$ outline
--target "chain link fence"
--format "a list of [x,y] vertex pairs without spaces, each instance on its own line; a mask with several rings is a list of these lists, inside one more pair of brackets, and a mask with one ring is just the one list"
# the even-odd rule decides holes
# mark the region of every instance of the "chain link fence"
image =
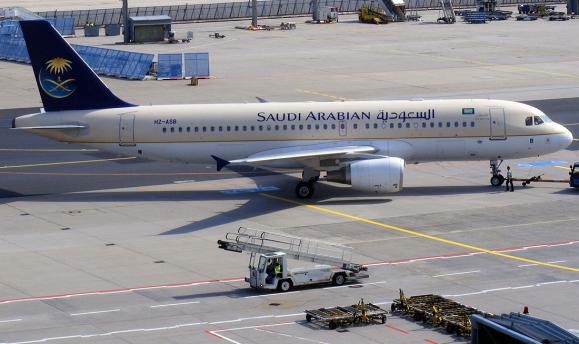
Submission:
[[[168,6],[142,7],[129,8],[129,16],[169,15],[175,22],[193,22],[231,20],[251,18],[251,1],[246,2],[217,3],[207,4],[195,4]],[[121,8],[104,9],[79,10],[67,11],[53,11],[37,12],[41,17],[51,18],[71,17],[75,19],[76,26],[81,27],[88,23],[101,26],[108,24],[122,24]],[[312,13],[312,0],[292,0],[288,1],[272,0],[258,1],[258,17],[281,17],[307,15]],[[368,0],[319,0],[320,6],[331,6],[339,8],[340,12],[356,12],[363,5],[379,2]],[[439,0],[405,0],[407,9],[436,9],[440,7]],[[515,5],[521,3],[562,3],[562,0],[502,0],[501,5]],[[453,0],[454,8],[475,6],[476,0]]]

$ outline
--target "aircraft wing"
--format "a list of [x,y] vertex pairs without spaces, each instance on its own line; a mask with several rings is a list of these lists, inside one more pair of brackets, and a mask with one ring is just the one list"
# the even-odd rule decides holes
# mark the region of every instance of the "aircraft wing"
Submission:
[[324,158],[360,154],[375,153],[378,149],[372,146],[359,145],[337,146],[315,145],[309,146],[298,146],[268,150],[257,153],[244,158],[237,159],[228,161],[213,155],[211,156],[217,161],[217,170],[219,171],[224,167],[230,164],[263,164],[283,160],[303,160],[313,158]]

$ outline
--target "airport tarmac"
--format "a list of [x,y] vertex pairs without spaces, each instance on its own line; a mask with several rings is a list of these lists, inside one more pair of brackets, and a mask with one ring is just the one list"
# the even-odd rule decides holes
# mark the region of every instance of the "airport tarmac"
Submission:
[[[489,186],[489,162],[445,162],[406,166],[404,191],[380,197],[351,192],[348,187],[320,183],[315,199],[297,203],[293,194],[295,173],[214,174],[214,167],[128,160],[72,145],[56,143],[7,129],[13,116],[39,104],[29,67],[1,62],[1,77],[4,81],[0,98],[5,109],[0,115],[0,224],[0,343],[300,343],[456,343],[464,340],[393,315],[386,324],[331,331],[305,323],[304,309],[353,304],[361,298],[388,308],[401,287],[408,295],[439,293],[492,313],[520,311],[527,305],[532,315],[548,319],[568,329],[579,329],[579,251],[577,191],[564,184],[534,184],[511,193]],[[503,99],[524,100],[544,110],[554,120],[564,124],[578,137],[579,90],[573,67],[577,62],[575,39],[560,47],[555,44],[572,33],[562,30],[554,36],[556,25],[579,23],[536,23],[554,37],[546,42],[554,51],[525,48],[521,64],[511,62],[524,44],[517,42],[518,24],[531,26],[535,23],[494,23],[486,25],[426,26],[403,24],[410,43],[387,34],[401,30],[396,24],[379,27],[346,23],[316,28],[325,33],[317,37],[312,26],[300,33],[230,31],[236,40],[233,46],[217,43],[223,51],[211,53],[230,70],[194,89],[181,81],[139,82],[109,80],[114,91],[142,104],[151,92],[151,102],[211,100],[212,92],[220,102],[249,100],[255,95],[277,100],[340,100],[331,98],[369,99],[378,95],[413,97],[420,87],[426,96],[504,94]],[[219,250],[216,241],[242,226],[345,244],[355,249],[355,261],[369,265],[370,277],[355,285],[298,289],[286,294],[255,292],[243,282],[249,256]],[[463,54],[484,40],[507,49],[498,62],[499,48],[478,49],[477,61],[495,61],[491,67],[460,59],[432,58],[449,52],[433,51],[429,58],[385,55],[392,45],[419,52],[437,47],[428,43],[428,30],[447,38],[443,40]],[[517,178],[545,173],[546,178],[567,179],[567,164],[579,160],[576,141],[568,150],[535,159],[508,161]],[[349,61],[340,56],[331,63],[350,63],[337,74],[327,58],[301,59],[303,51],[288,55],[288,50],[310,40],[317,45],[330,30],[340,30],[339,46],[350,44]],[[277,41],[273,47],[263,43],[276,62],[260,58],[269,77],[257,77],[248,71],[259,63],[239,57],[257,36],[262,42]],[[374,54],[368,42],[354,49],[368,35],[380,35],[391,41],[378,43]],[[304,81],[292,76],[291,69],[305,64],[308,68]],[[357,72],[374,67],[383,68],[361,78]],[[509,69],[509,77],[490,72]],[[406,69],[409,81],[403,86],[400,82]],[[229,23],[206,24],[206,30]],[[534,79],[531,66],[541,69]],[[344,49],[330,44],[332,52]],[[282,40],[281,34],[298,38]],[[329,81],[306,84],[327,77]],[[464,77],[477,74],[480,80]]]

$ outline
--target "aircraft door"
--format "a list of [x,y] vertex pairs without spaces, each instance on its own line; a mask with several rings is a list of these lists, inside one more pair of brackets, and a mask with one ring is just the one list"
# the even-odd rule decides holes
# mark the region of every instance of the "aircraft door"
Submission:
[[129,114],[125,114],[120,116],[119,125],[119,145],[134,145],[134,127],[135,115]]
[[506,132],[506,128],[505,113],[503,108],[489,108],[490,120],[490,140],[505,140],[507,137]]
[[340,121],[338,125],[339,125],[339,136],[347,136],[348,122],[343,120],[341,121]]

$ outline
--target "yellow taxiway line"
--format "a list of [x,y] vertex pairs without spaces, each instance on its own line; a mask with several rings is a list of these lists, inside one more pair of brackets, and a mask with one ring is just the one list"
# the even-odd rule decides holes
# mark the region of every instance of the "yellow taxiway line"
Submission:
[[439,237],[421,233],[414,231],[382,223],[372,220],[349,214],[314,205],[304,203],[265,193],[261,193],[260,195],[269,198],[304,207],[321,212],[369,224],[385,229],[392,230],[418,237],[450,245],[456,246],[473,251],[483,252],[489,254],[513,260],[520,261],[557,269],[575,272],[579,272],[579,268],[574,268],[525,258],[499,252],[494,251],[479,247],[450,240],[444,239]]
[[112,161],[116,161],[129,160],[136,159],[136,157],[124,157],[122,158],[100,159],[91,160],[69,161],[63,162],[41,163],[36,164],[18,165],[0,166],[0,169],[27,168],[32,167],[51,166],[62,165],[76,164],[91,163],[105,162]]

